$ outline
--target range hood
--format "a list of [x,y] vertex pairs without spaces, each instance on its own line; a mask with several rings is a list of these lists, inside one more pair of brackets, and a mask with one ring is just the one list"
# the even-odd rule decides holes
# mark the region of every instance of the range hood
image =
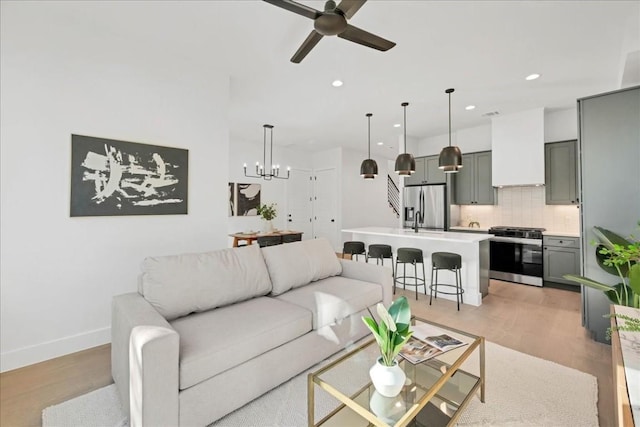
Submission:
[[521,186],[544,185],[545,181],[544,154],[544,107],[507,115],[492,117],[492,183],[493,187],[512,186]]

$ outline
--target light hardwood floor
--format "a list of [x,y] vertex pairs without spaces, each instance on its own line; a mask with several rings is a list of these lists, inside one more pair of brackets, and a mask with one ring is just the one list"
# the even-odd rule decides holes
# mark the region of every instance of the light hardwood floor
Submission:
[[[595,342],[588,337],[580,322],[580,294],[552,288],[539,288],[496,281],[492,281],[489,294],[480,307],[462,306],[458,313],[454,302],[438,299],[432,306],[428,306],[428,297],[420,293],[417,303],[413,292],[399,290],[399,294],[405,294],[411,303],[412,311],[415,315],[485,336],[488,341],[589,373],[597,377],[599,393],[598,400],[599,421],[601,426],[614,426],[614,413],[611,356],[611,346]],[[110,345],[102,346],[0,374],[0,427],[41,426],[41,411],[47,407],[110,384]]]

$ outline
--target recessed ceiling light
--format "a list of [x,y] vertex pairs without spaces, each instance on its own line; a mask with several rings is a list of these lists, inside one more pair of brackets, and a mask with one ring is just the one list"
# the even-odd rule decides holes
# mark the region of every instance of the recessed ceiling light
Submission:
[[473,110],[477,107],[474,105],[469,105],[465,107],[465,110]]
[[536,73],[528,75],[525,79],[529,81],[537,79],[542,75]]
[[401,124],[397,123],[398,124],[394,124],[393,127],[397,128],[401,127]]
[[343,85],[343,82],[340,80],[335,80],[332,82],[332,86],[337,87],[339,87]]
[[381,145],[385,144],[382,142],[378,142],[377,145],[381,146]]

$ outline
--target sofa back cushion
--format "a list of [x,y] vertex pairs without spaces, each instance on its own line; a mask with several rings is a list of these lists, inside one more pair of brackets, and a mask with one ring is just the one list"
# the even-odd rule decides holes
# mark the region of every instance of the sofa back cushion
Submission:
[[226,249],[212,252],[171,256],[150,257],[143,260],[140,293],[169,321],[193,312],[200,312],[267,294],[271,291],[272,286],[262,253],[257,245],[251,245],[246,247]]
[[293,288],[300,287],[324,278],[341,274],[342,267],[335,253],[328,240],[321,238],[261,248],[262,250],[272,284],[272,295],[279,295]]

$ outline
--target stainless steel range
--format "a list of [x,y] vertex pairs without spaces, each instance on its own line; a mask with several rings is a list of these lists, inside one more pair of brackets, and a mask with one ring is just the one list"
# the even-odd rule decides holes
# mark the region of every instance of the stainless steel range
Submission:
[[489,233],[494,235],[490,242],[490,278],[537,286],[543,286],[543,268],[542,235],[544,228],[533,228],[502,226],[497,226],[489,229]]

